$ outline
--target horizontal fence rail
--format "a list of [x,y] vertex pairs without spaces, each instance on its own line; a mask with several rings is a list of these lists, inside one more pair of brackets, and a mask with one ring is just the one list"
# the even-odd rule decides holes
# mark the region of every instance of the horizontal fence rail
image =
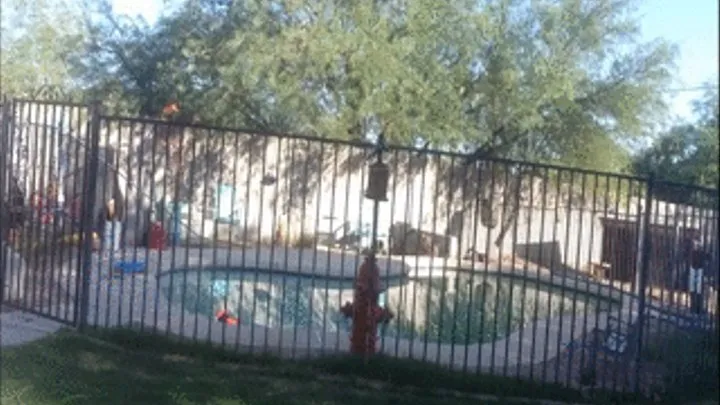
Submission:
[[473,159],[470,155],[388,147],[380,153],[390,172],[387,196],[375,213],[373,202],[365,197],[376,146],[315,138],[251,132],[101,114],[98,105],[82,106],[16,100],[2,107],[2,166],[3,302],[72,325],[97,328],[125,326],[222,345],[231,350],[275,353],[283,356],[302,357],[349,352],[351,322],[340,309],[354,298],[355,281],[367,250],[376,248],[382,290],[377,304],[394,315],[378,328],[378,351],[387,356],[417,359],[467,373],[490,373],[571,386],[650,394],[672,374],[660,360],[684,354],[674,339],[700,339],[717,332],[718,191],[620,175],[514,161]]

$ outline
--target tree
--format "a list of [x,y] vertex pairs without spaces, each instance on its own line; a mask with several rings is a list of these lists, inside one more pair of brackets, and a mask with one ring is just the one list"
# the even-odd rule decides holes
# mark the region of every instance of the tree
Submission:
[[[391,143],[413,144],[419,138],[440,147],[468,150],[479,148],[489,155],[564,162],[604,168],[620,162],[601,152],[617,153],[616,139],[641,135],[646,124],[656,118],[655,108],[662,105],[659,91],[670,76],[671,48],[663,43],[639,44],[635,38],[637,24],[623,17],[630,6],[628,1],[571,1],[531,3],[509,0],[483,2],[483,6],[457,0],[441,3],[426,0],[409,3],[381,2],[354,3],[321,1],[272,3],[272,13],[257,13],[254,31],[236,33],[237,49],[255,50],[252,58],[255,76],[271,89],[274,103],[284,104],[301,117],[304,127],[324,136],[364,138],[383,129]],[[619,41],[630,49],[627,53],[619,51]],[[247,52],[237,51],[236,55],[249,56]]]
[[101,3],[94,11],[96,19],[87,22],[91,33],[84,47],[74,54],[75,73],[87,86],[87,92],[97,97],[101,96],[109,107],[120,112],[156,117],[169,101],[179,101],[182,112],[189,112],[195,119],[221,126],[260,129],[288,130],[287,117],[267,107],[268,97],[240,74],[231,81],[225,79],[227,70],[243,71],[246,65],[227,50],[226,43],[247,22],[242,3],[214,0],[186,1],[177,12],[159,20],[155,26],[150,26],[142,19],[115,15],[107,2]]
[[[474,152],[481,158],[499,157],[566,164],[601,170],[618,170],[627,166],[628,156],[619,142],[638,137],[665,111],[661,92],[669,81],[674,53],[672,47],[661,41],[641,43],[632,0],[568,0],[554,1],[486,0],[479,3],[462,0],[435,0],[350,2],[337,0],[229,2],[214,0],[191,0],[157,26],[117,30],[132,33],[123,38],[98,32],[94,44],[88,51],[86,68],[101,66],[92,81],[94,88],[121,94],[125,103],[144,113],[159,111],[166,98],[177,97],[202,118],[221,125],[240,125],[346,139],[367,140],[383,132],[390,143],[408,145],[431,142],[435,148]],[[512,167],[508,183],[480,184],[486,204],[492,204],[495,187],[502,193],[509,213],[517,213],[519,202],[510,197],[519,187],[520,179],[537,173]],[[498,245],[516,218],[508,214],[499,225]],[[104,25],[105,32],[114,25],[112,13],[105,13],[111,23]]]
[[14,97],[37,98],[53,98],[62,99],[74,96],[76,87],[66,56],[79,46],[85,33],[83,29],[81,14],[78,2],[71,0],[3,0],[0,51],[0,92]]
[[[294,112],[301,125],[300,130],[330,137],[365,139],[382,131],[392,143],[411,144],[430,141],[435,147],[476,152],[479,157],[502,157],[536,161],[550,161],[603,170],[619,170],[627,165],[627,154],[617,142],[642,135],[645,128],[663,111],[661,90],[668,82],[674,50],[664,42],[640,43],[637,39],[638,25],[627,13],[633,9],[631,1],[592,1],[528,2],[504,0],[475,3],[458,0],[440,3],[428,0],[409,2],[344,2],[322,1],[273,3],[272,10],[257,15],[253,32],[238,32],[234,41],[244,49],[271,50],[275,52],[258,52],[251,57],[257,83],[268,87],[274,103]],[[501,180],[495,184],[502,197],[488,184],[481,184],[483,205],[495,212],[500,207],[492,201],[504,201],[506,211],[495,243],[498,247],[517,216],[519,201],[513,197],[523,177],[536,174],[515,168],[502,168],[511,171],[506,184]]]
[[[638,174],[646,176],[654,174],[658,180],[697,185],[716,188],[720,179],[718,172],[719,145],[718,136],[719,129],[718,122],[718,92],[716,88],[709,91],[700,99],[694,102],[697,119],[692,123],[684,123],[678,124],[658,136],[649,148],[642,151],[634,158],[633,169]],[[684,203],[697,202],[698,196],[688,190],[682,190],[675,186],[661,184],[657,190],[658,197],[671,202]]]
[[571,0],[529,3],[516,0],[485,0],[480,6],[463,0],[398,2],[343,2],[335,0],[248,2],[192,0],[154,27],[113,15],[109,7],[102,8],[103,22],[94,26],[92,41],[83,51],[83,79],[98,91],[124,91],[139,112],[156,114],[169,98],[179,98],[218,124],[227,124],[229,106],[250,124],[333,137],[365,139],[383,130],[390,142],[404,144],[431,141],[436,147],[471,151],[480,148],[486,155],[580,164],[600,169],[619,169],[625,162],[618,140],[641,135],[649,123],[662,114],[661,90],[669,78],[673,49],[663,42],[638,43],[636,21],[627,16],[632,0]]

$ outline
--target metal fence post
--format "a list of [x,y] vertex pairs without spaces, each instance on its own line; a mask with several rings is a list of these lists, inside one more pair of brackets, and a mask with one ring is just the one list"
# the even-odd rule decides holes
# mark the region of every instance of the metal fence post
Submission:
[[646,300],[647,278],[650,265],[651,249],[651,229],[652,207],[654,198],[655,180],[654,174],[651,174],[647,181],[647,190],[645,200],[645,209],[642,220],[644,224],[642,238],[642,249],[639,270],[639,283],[637,292],[638,296],[638,311],[637,322],[638,328],[635,359],[636,366],[635,370],[634,393],[640,393],[640,381],[642,364],[642,348],[644,337],[646,317]]
[[[11,117],[10,103],[7,97],[3,96],[1,105],[2,109],[0,119],[0,157],[0,240],[4,239],[6,235],[8,218],[3,218],[5,212],[9,212],[9,202],[6,194],[8,178],[8,168],[7,160],[10,153],[8,150],[9,124]],[[5,265],[7,264],[6,249],[0,243],[0,278],[2,285],[0,285],[0,304],[4,302],[5,298],[5,286],[7,282]]]
[[87,150],[85,156],[83,182],[82,215],[81,225],[83,234],[81,251],[82,255],[79,272],[81,284],[78,292],[79,298],[79,311],[76,311],[77,316],[75,320],[77,328],[82,331],[87,325],[89,306],[90,283],[92,271],[93,230],[95,221],[93,215],[96,202],[97,182],[97,175],[99,168],[99,154],[101,101],[94,101],[90,106],[89,128]]

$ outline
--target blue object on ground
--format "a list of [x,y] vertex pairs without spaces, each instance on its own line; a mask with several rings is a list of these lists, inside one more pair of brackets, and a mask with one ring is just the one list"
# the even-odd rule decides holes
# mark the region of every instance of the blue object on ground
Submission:
[[119,261],[115,263],[114,268],[117,271],[124,273],[141,273],[145,271],[145,263],[141,261]]

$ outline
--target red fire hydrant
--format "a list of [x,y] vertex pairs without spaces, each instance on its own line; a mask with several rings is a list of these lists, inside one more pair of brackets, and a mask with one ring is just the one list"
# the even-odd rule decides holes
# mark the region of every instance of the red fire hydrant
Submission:
[[353,302],[348,302],[341,308],[341,312],[347,317],[352,318],[352,329],[350,338],[351,344],[351,353],[356,354],[370,355],[375,353],[377,329],[378,323],[387,323],[394,317],[391,311],[378,305],[377,301],[380,289],[379,269],[373,255],[368,255],[359,268],[355,284]]

